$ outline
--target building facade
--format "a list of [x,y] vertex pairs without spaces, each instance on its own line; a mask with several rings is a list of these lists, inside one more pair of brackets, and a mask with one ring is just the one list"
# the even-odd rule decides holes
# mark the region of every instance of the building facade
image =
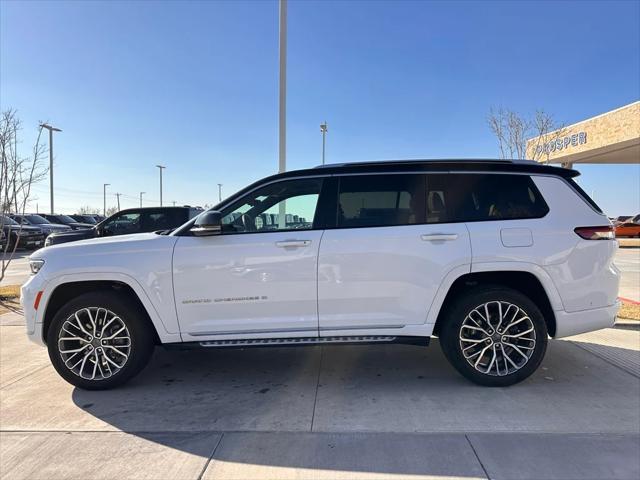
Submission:
[[570,168],[575,163],[600,163],[619,164],[640,163],[640,100],[630,104],[549,133],[539,137],[532,138],[527,141],[527,158],[534,159],[542,163],[559,163]]

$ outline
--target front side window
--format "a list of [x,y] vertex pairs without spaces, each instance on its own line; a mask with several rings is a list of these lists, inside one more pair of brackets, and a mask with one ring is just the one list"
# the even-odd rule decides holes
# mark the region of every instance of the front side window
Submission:
[[223,233],[241,233],[312,229],[323,179],[299,179],[274,183],[261,188],[249,194],[223,212]]
[[393,174],[391,175],[378,175],[346,176],[340,177],[338,203],[337,224],[339,228],[387,226],[424,223],[424,175],[411,175]]
[[543,217],[548,211],[547,205],[530,177],[526,175],[494,174],[428,174],[427,179],[427,223],[437,223],[538,218]]

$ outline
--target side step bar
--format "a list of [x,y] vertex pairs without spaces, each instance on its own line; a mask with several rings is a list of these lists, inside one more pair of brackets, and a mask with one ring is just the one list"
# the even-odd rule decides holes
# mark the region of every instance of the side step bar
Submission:
[[233,348],[307,346],[329,344],[339,344],[343,345],[391,343],[425,346],[429,345],[430,337],[400,336],[332,336],[330,337],[305,337],[283,338],[248,339],[226,340],[211,340],[207,341],[164,344],[164,348],[175,349],[210,348]]

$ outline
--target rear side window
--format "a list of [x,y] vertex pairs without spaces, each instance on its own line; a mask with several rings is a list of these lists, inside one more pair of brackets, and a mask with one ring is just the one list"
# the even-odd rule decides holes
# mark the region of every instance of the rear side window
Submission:
[[337,223],[338,228],[389,226],[424,223],[424,190],[425,184],[424,175],[392,175],[345,176],[340,177],[339,184]]
[[547,205],[531,178],[526,175],[494,174],[429,174],[427,178],[427,223],[437,223],[539,218],[547,214],[549,210]]

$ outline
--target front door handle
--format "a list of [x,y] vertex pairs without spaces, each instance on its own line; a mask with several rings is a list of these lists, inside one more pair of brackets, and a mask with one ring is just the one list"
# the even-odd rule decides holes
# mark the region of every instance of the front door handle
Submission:
[[433,234],[425,234],[421,235],[421,239],[425,241],[452,241],[457,239],[458,234],[452,233],[435,233]]
[[277,241],[275,244],[276,246],[281,248],[294,247],[302,247],[307,246],[311,244],[311,240],[286,240],[282,241]]

